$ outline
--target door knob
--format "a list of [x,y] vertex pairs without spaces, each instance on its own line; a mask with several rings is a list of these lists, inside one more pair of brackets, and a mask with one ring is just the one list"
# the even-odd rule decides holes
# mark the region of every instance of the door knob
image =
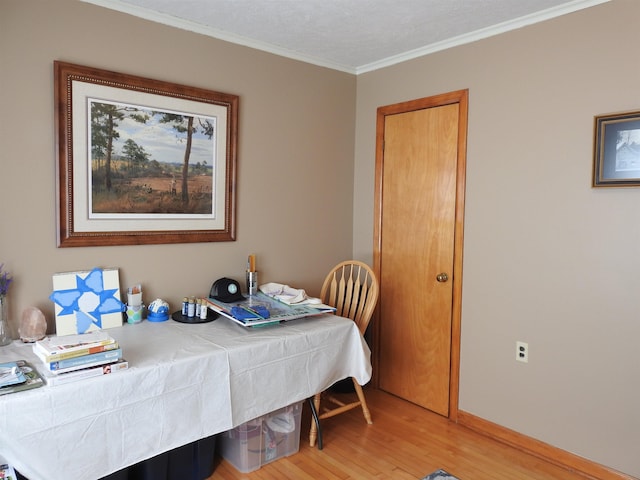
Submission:
[[447,282],[449,278],[447,274],[448,273],[441,273],[436,276],[437,281],[442,283]]

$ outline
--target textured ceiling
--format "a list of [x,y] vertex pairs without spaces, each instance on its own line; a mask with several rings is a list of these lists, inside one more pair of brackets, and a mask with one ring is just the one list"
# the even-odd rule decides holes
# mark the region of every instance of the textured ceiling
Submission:
[[307,62],[353,73],[361,73],[440,50],[552,18],[605,2],[610,0],[322,0],[82,0],[87,2],[155,21]]

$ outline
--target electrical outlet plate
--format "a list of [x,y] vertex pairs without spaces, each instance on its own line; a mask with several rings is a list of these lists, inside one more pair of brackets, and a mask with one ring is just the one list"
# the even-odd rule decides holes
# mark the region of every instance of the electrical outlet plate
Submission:
[[524,363],[528,363],[529,348],[527,343],[521,341],[517,341],[516,344],[516,360]]

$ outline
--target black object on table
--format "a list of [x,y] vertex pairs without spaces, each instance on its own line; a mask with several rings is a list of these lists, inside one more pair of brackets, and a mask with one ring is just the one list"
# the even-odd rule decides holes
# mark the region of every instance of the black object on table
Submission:
[[220,315],[210,309],[208,309],[207,315],[207,319],[202,319],[198,316],[190,317],[183,315],[181,311],[177,311],[172,314],[171,318],[175,321],[182,323],[196,324],[203,323],[207,323],[213,321]]

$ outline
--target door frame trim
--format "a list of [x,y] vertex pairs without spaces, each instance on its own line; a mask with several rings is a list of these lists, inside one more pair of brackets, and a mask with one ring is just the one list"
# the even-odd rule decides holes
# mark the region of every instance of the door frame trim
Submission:
[[[458,417],[460,361],[462,287],[463,245],[464,215],[466,174],[467,131],[468,119],[468,89],[465,89],[381,107],[377,108],[376,129],[376,153],[375,176],[373,269],[377,277],[380,278],[382,215],[383,180],[385,116],[458,103],[459,109],[457,167],[456,172],[456,195],[453,272],[450,367],[449,398],[449,419],[456,422]],[[377,310],[372,320],[373,370],[373,386],[379,388],[379,379],[376,374],[380,360],[378,355],[380,338],[379,313]]]

